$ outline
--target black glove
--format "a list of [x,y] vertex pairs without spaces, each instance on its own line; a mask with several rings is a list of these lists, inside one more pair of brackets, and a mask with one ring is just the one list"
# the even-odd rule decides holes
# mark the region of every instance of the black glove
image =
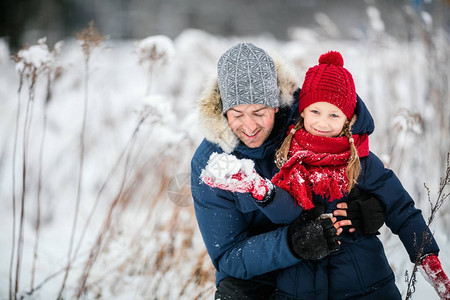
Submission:
[[299,258],[314,260],[320,259],[328,255],[332,251],[339,249],[338,236],[336,235],[337,231],[330,218],[318,218],[324,211],[323,206],[317,206],[309,210],[304,212],[290,224],[287,231],[289,248],[294,255]]
[[272,183],[269,181],[267,181],[268,190],[267,191],[266,195],[260,200],[253,198],[255,200],[256,204],[262,207],[264,207],[271,203],[273,200],[275,196],[276,190],[276,186]]
[[367,234],[375,234],[384,225],[385,208],[382,202],[370,194],[355,187],[349,192],[347,204],[348,205],[347,216],[351,221],[354,228],[360,232]]

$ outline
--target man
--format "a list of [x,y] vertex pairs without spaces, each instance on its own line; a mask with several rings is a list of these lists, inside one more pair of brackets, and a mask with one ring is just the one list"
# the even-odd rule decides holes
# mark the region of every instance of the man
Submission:
[[[358,220],[354,218],[338,221],[334,227],[330,221],[326,227],[323,223],[311,225],[314,221],[297,218],[302,210],[287,192],[272,185],[269,180],[260,180],[242,188],[213,188],[214,182],[205,185],[200,176],[208,164],[214,164],[213,159],[228,152],[238,159],[249,159],[253,161],[255,169],[260,178],[271,178],[279,171],[274,162],[274,155],[286,135],[289,126],[296,123],[298,116],[298,85],[280,65],[276,65],[272,59],[264,50],[249,43],[242,43],[234,46],[222,55],[218,63],[218,81],[200,103],[200,120],[206,136],[191,160],[191,187],[197,220],[203,239],[216,271],[216,299],[269,299],[275,288],[275,271],[300,263],[299,257],[314,257],[318,252],[317,245],[321,246],[324,255],[332,251],[336,241],[335,236],[342,230],[341,226],[352,225],[351,220]],[[296,220],[289,225],[272,223],[266,215],[274,209],[285,212],[283,219]],[[355,133],[359,130],[373,130],[373,122],[370,115],[363,115],[361,119],[370,118],[372,128],[359,128],[358,121],[354,126]],[[380,206],[371,204],[378,202],[372,198],[369,207],[380,216]],[[346,216],[346,206],[344,202],[341,210],[334,211],[335,216]],[[318,230],[312,241],[304,242],[314,228]],[[384,223],[380,222],[368,222],[375,227],[375,231]],[[358,106],[365,105],[358,99]]]

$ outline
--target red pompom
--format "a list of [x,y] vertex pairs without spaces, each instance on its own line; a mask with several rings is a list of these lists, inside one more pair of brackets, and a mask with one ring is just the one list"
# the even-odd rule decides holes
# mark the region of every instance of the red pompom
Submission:
[[342,55],[339,52],[335,51],[330,51],[320,56],[319,60],[319,64],[327,64],[334,65],[339,67],[343,67],[344,63]]

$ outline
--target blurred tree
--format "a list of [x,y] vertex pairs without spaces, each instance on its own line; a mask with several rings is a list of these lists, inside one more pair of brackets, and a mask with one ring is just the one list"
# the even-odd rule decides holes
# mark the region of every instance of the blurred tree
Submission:
[[364,37],[370,29],[369,21],[366,11],[369,6],[376,7],[385,26],[384,31],[397,39],[408,39],[406,25],[403,16],[405,7],[412,7],[435,16],[433,8],[438,7],[443,9],[440,19],[433,21],[448,31],[450,26],[449,15],[449,0],[428,1],[424,0],[403,0],[399,1],[383,0],[344,0],[340,1],[314,0],[284,0],[278,1],[262,0],[256,5],[250,0],[108,0],[0,0],[0,37],[7,37],[11,48],[15,50],[24,43],[33,43],[45,35],[50,46],[58,40],[73,37],[73,33],[85,27],[90,20],[94,20],[97,28],[113,39],[141,39],[151,35],[162,34],[174,38],[187,28],[193,28],[205,30],[214,35],[231,36],[257,35],[263,33],[268,33],[280,40],[289,39],[288,28],[306,27],[315,29],[326,38],[336,38],[351,39]]
[[11,51],[17,51],[21,46],[21,38],[24,32],[24,30],[27,24],[35,15],[39,5],[39,1],[27,0],[2,0],[0,3],[0,37],[5,37],[8,41]]

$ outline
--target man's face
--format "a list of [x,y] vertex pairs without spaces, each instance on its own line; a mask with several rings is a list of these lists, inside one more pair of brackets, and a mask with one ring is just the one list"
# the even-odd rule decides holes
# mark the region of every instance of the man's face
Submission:
[[245,145],[250,148],[256,148],[262,145],[270,135],[274,125],[275,115],[279,108],[274,108],[259,104],[243,104],[230,108],[226,113],[228,123],[232,130]]

